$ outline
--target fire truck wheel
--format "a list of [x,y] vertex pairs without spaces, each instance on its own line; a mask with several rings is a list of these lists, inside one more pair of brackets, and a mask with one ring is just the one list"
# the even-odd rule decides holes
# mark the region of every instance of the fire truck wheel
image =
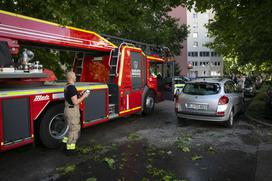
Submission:
[[48,109],[41,119],[39,134],[40,139],[43,145],[48,148],[56,148],[60,146],[60,143],[62,139],[67,132],[69,127],[63,116],[64,108],[65,107],[61,104],[50,107],[49,109]]
[[146,93],[144,101],[143,114],[145,115],[149,114],[153,112],[155,107],[155,95],[153,91],[150,90]]

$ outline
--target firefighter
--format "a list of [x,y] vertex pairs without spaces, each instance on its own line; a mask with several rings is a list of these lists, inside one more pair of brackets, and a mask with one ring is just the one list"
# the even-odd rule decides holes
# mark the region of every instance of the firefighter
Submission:
[[81,128],[80,121],[80,116],[79,105],[84,99],[88,97],[90,91],[86,91],[80,96],[78,93],[76,88],[74,84],[76,81],[76,77],[74,72],[68,72],[66,76],[67,80],[67,84],[64,90],[65,104],[64,113],[64,117],[67,121],[69,126],[69,130],[68,131],[67,136],[65,136],[61,142],[66,143],[66,153],[75,153],[76,149],[76,143],[79,137],[80,129]]

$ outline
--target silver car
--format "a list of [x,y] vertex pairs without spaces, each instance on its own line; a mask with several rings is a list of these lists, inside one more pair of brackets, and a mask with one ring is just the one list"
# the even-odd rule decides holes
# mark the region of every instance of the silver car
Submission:
[[184,122],[188,119],[210,121],[220,122],[224,122],[225,126],[229,127],[233,126],[234,117],[240,112],[244,112],[244,97],[243,93],[235,84],[232,80],[223,78],[204,78],[198,79],[186,83],[183,89],[181,94],[176,95],[175,102],[176,115],[180,121]]

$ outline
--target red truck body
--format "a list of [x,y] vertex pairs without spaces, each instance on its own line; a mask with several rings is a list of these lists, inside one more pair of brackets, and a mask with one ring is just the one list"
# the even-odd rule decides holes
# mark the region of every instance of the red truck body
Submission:
[[[142,112],[149,115],[154,109],[155,103],[164,100],[163,92],[158,89],[158,80],[150,71],[150,62],[164,63],[164,59],[154,56],[147,56],[141,49],[125,43],[118,47],[96,33],[72,27],[62,26],[58,24],[3,11],[0,11],[0,43],[4,48],[0,49],[2,54],[18,55],[22,47],[35,47],[68,51],[75,52],[73,69],[76,73],[78,82],[76,86],[79,92],[87,89],[91,90],[91,95],[80,105],[82,128],[108,121],[112,119],[125,116],[137,112]],[[8,65],[1,65],[1,55],[0,58],[0,143],[0,151],[12,149],[26,144],[33,143],[35,138],[40,139],[43,145],[50,148],[54,148],[58,146],[61,139],[68,130],[67,122],[63,119],[64,97],[63,90],[66,82],[44,82],[47,80],[52,80],[52,78],[44,77],[44,71],[42,74],[18,71],[10,72],[5,72],[5,67],[12,67],[12,64]],[[9,51],[5,51],[5,44]],[[41,84],[33,84],[37,82],[41,82]]]

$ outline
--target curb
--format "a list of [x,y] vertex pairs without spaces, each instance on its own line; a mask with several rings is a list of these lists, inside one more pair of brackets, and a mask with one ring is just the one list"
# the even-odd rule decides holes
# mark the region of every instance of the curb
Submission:
[[245,112],[245,116],[252,121],[257,122],[255,123],[261,124],[265,126],[272,127],[272,124],[268,123],[265,122],[254,118],[251,116],[246,113],[248,112]]

